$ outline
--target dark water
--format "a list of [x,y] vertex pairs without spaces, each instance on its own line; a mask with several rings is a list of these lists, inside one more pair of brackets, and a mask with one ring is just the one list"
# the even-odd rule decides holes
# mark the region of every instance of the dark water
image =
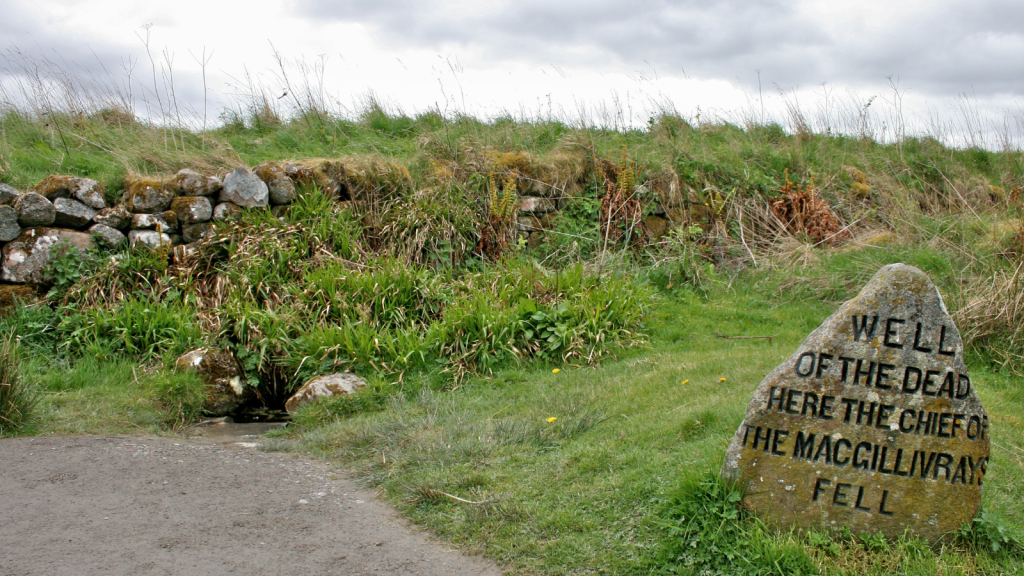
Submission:
[[272,430],[279,429],[287,426],[287,422],[235,422],[229,417],[224,417],[203,421],[189,428],[189,435],[205,437],[215,439],[236,439],[240,440],[255,439]]
[[286,411],[264,408],[244,408],[230,416],[234,423],[247,423],[288,422],[291,420],[290,416]]
[[229,416],[208,419],[199,422],[188,429],[188,435],[213,439],[219,442],[227,440],[251,441],[258,438],[269,431],[286,427],[290,421],[290,415],[283,410],[276,410],[259,407],[246,407]]

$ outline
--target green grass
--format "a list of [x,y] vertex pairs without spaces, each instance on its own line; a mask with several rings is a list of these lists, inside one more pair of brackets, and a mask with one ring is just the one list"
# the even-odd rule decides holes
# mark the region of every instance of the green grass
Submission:
[[[669,181],[677,176],[690,205],[702,207],[709,192],[735,193],[737,198],[772,197],[784,185],[786,170],[794,180],[815,179],[825,195],[851,221],[867,214],[889,216],[895,211],[941,211],[970,204],[999,204],[1024,184],[1018,155],[1014,151],[992,152],[980,149],[953,150],[930,138],[908,138],[899,145],[882,145],[867,139],[820,135],[788,135],[777,125],[741,127],[723,122],[691,124],[678,115],[658,115],[647,128],[622,131],[557,121],[514,121],[505,117],[486,122],[466,116],[445,117],[431,111],[413,117],[388,115],[372,105],[355,117],[343,118],[320,114],[266,123],[257,115],[236,118],[202,135],[185,131],[177,141],[169,141],[166,130],[101,110],[89,115],[55,115],[55,122],[40,121],[11,107],[0,113],[3,137],[0,141],[0,180],[27,189],[54,172],[95,178],[105,185],[112,199],[119,196],[126,175],[168,175],[186,167],[222,174],[238,165],[299,158],[344,158],[365,170],[368,160],[387,162],[408,172],[414,192],[430,188],[436,196],[445,188],[438,183],[454,183],[458,190],[482,188],[488,172],[515,169],[527,177],[546,177],[576,199],[603,189],[595,160],[619,161],[625,156],[640,167],[638,182],[647,183],[651,199],[666,196]],[[865,177],[867,189],[853,194],[856,172]],[[429,196],[419,195],[420,207],[429,209]]]
[[72,362],[54,362],[52,358],[36,356],[25,361],[24,378],[35,385],[38,402],[33,410],[33,426],[25,432],[48,435],[116,434],[168,434],[178,425],[193,421],[198,414],[205,392],[205,385],[192,374],[175,374],[158,365],[143,366],[131,359],[120,357],[96,358],[84,357]]
[[[763,376],[785,358],[831,311],[831,305],[819,303],[780,303],[761,297],[755,285],[706,300],[690,295],[665,298],[651,316],[652,346],[595,367],[562,367],[557,374],[549,367],[501,371],[489,378],[471,379],[453,393],[422,392],[388,402],[385,410],[302,428],[298,436],[306,449],[346,464],[369,483],[379,487],[407,515],[448,539],[511,565],[523,573],[578,574],[698,573],[714,565],[724,573],[795,573],[800,566],[832,574],[1013,573],[1024,557],[973,549],[965,540],[937,550],[912,539],[894,542],[841,534],[778,534],[749,519],[729,519],[730,534],[708,535],[699,546],[716,545],[735,559],[696,554],[697,562],[688,568],[680,547],[678,502],[720,467],[725,448],[742,419],[749,396]],[[1024,444],[1020,415],[1023,400],[1017,378],[976,368],[972,376],[993,422],[992,474],[985,486],[984,507],[1017,535],[1024,529],[1024,457],[1017,447]],[[779,336],[771,341],[720,338],[715,335]],[[465,504],[452,496],[482,504]]]

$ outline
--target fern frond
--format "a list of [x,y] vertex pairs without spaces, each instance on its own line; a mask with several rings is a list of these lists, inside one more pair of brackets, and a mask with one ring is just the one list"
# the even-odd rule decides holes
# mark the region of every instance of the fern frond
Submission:
[[500,218],[504,220],[511,220],[515,213],[516,201],[518,197],[517,192],[517,179],[515,173],[511,173],[505,179],[503,185],[502,201],[501,205]]
[[489,205],[488,210],[490,216],[497,216],[499,213],[499,204],[498,189],[495,176],[492,172],[489,176]]

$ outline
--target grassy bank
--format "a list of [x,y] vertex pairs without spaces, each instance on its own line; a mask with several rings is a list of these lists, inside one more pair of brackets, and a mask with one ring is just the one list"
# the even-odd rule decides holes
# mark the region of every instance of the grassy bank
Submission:
[[[858,574],[1019,574],[1024,470],[1022,297],[1021,156],[1017,151],[951,150],[932,140],[909,138],[888,146],[863,138],[784,132],[778,125],[691,124],[672,114],[652,119],[648,129],[625,132],[554,122],[388,115],[372,105],[352,119],[310,114],[287,121],[256,109],[204,134],[173,132],[104,109],[43,122],[22,111],[4,111],[0,179],[26,189],[54,171],[97,178],[116,200],[126,176],[166,174],[187,166],[211,172],[272,160],[325,157],[346,174],[338,187],[305,187],[283,217],[256,209],[223,224],[191,252],[102,252],[55,261],[41,301],[7,309],[0,326],[16,337],[28,418],[3,434],[170,433],[202,416],[203,383],[170,369],[177,354],[200,345],[231,350],[263,402],[278,403],[310,376],[348,369],[371,381],[361,393],[303,407],[291,428],[263,448],[307,450],[343,464],[395,502],[408,515],[445,538],[527,573]],[[968,343],[967,363],[992,422],[993,450],[981,517],[940,546],[843,532],[776,533],[736,508],[736,490],[715,479],[722,456],[756,384],[883,264],[913,263],[934,278]],[[550,196],[562,205],[537,241],[517,242],[512,218],[495,204],[526,194]],[[667,234],[647,236],[645,215],[666,220]]]

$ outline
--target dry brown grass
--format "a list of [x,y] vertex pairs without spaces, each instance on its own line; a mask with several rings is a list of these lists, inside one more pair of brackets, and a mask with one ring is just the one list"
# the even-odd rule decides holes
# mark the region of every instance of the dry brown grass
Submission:
[[842,223],[834,211],[819,195],[819,190],[815,188],[813,178],[809,184],[801,186],[790,181],[787,169],[785,184],[780,191],[783,197],[772,202],[771,209],[776,217],[791,234],[803,235],[818,243],[836,244],[846,237],[846,232]]
[[1024,375],[1024,306],[1024,262],[1011,271],[1000,270],[985,278],[973,281],[966,286],[960,298],[963,304],[953,315],[955,322],[961,329],[965,346],[980,346],[993,355],[995,360],[1018,375]]
[[392,200],[413,192],[414,182],[408,167],[399,161],[373,154],[369,155],[347,156],[340,160],[345,169],[345,178],[352,200],[365,201],[375,204]]
[[814,245],[810,243],[801,241],[791,236],[782,238],[773,247],[771,251],[771,260],[774,265],[787,269],[805,269],[819,265],[822,261],[815,251]]

